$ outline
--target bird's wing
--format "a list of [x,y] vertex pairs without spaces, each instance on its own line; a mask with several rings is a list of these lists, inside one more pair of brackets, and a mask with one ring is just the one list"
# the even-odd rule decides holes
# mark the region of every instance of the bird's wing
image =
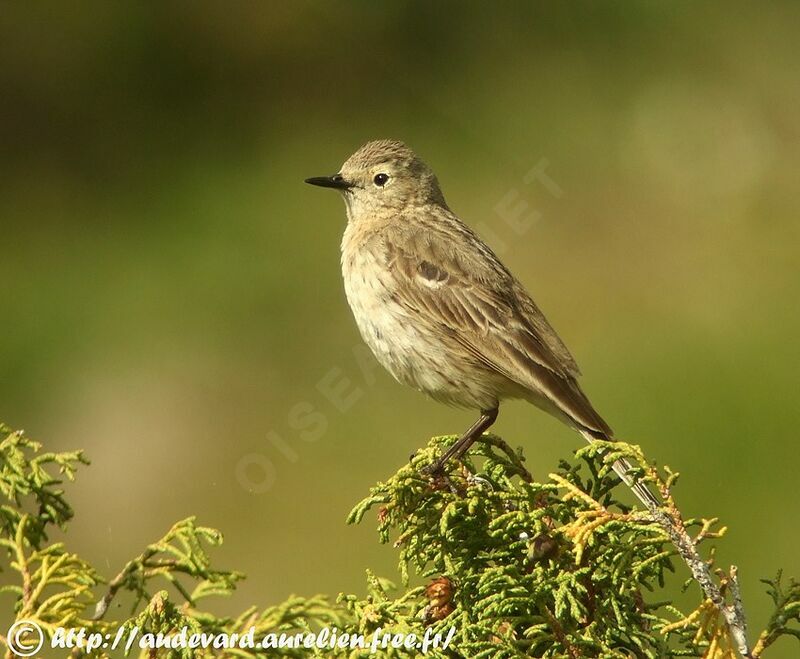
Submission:
[[[605,433],[610,431],[581,391],[575,379],[579,373],[575,362],[539,309],[520,285],[485,244],[467,227],[456,219],[443,225],[440,220],[421,231],[404,230],[383,238],[388,265],[399,280],[394,292],[395,300],[417,316],[449,333],[481,363],[524,387],[547,396],[566,414],[585,427]],[[452,231],[458,232],[458,238],[453,238]]]

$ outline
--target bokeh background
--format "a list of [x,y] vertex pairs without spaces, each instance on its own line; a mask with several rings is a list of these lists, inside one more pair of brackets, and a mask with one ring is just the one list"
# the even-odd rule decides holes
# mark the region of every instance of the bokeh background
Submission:
[[[0,300],[0,418],[57,449],[83,447],[94,462],[68,490],[76,509],[68,544],[110,575],[176,520],[192,513],[227,536],[216,563],[246,571],[249,578],[222,611],[274,603],[291,594],[363,592],[365,567],[394,577],[395,553],[377,544],[373,527],[346,528],[343,518],[371,484],[396,470],[430,435],[462,431],[473,414],[441,407],[364,365],[340,280],[338,243],[346,220],[338,195],[302,184],[307,176],[333,173],[352,151],[368,139],[394,136],[410,143],[436,169],[451,207],[483,233],[534,295],[580,362],[587,392],[621,437],[642,444],[651,458],[682,471],[678,498],[688,515],[720,516],[732,528],[720,547],[720,561],[738,563],[753,632],[764,624],[770,603],[757,580],[783,568],[798,575],[797,473],[800,197],[798,183],[800,9],[796,3],[506,3],[481,7],[442,3],[6,3],[0,12]],[[524,445],[533,473],[543,476],[583,440],[528,405],[506,405],[495,428],[514,445]],[[518,233],[496,209],[511,202],[525,204],[530,228]],[[355,397],[343,413],[320,391],[319,383],[332,382]],[[544,168],[560,192],[524,177],[536,164]],[[301,426],[310,410],[322,432],[310,439]],[[797,656],[787,640],[771,656]]]

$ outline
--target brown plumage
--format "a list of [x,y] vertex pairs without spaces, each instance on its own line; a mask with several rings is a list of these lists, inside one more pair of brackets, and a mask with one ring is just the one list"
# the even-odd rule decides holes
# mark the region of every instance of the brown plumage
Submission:
[[348,223],[342,243],[342,265],[346,294],[362,336],[380,362],[395,378],[443,402],[482,411],[481,419],[439,461],[461,453],[495,420],[500,400],[511,398],[525,398],[580,431],[587,438],[611,439],[612,431],[583,393],[577,380],[580,373],[575,360],[527,292],[501,262],[490,248],[448,208],[433,172],[402,142],[382,140],[368,143],[349,158],[335,176],[307,179],[309,183],[341,190],[346,204]]
[[[429,209],[424,219],[400,217],[401,228],[377,239],[385,254],[386,267],[393,271],[396,279],[395,301],[413,318],[448,336],[458,359],[472,359],[476,369],[500,376],[508,380],[496,397],[525,397],[591,432],[611,436],[611,430],[592,407],[577,383],[578,368],[570,353],[526,291],[482,241],[446,208]],[[489,409],[495,401],[486,401],[478,404],[480,409]]]

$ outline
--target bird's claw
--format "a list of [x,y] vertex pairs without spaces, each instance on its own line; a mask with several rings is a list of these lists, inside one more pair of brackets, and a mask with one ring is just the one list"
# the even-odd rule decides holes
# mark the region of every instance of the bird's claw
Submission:
[[455,484],[444,469],[444,464],[437,460],[437,461],[424,467],[419,470],[421,475],[426,476],[430,481],[430,487],[434,490],[448,490],[454,495],[462,497],[465,491],[463,486],[460,487]]
[[434,478],[440,477],[445,475],[444,465],[437,460],[435,462],[425,466],[420,469],[420,474]]

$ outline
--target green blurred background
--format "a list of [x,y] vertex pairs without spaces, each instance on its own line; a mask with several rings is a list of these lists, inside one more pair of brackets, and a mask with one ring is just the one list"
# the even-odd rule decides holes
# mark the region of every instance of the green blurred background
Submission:
[[[395,552],[377,544],[373,527],[345,528],[344,515],[374,482],[390,474],[432,435],[462,431],[474,414],[445,408],[397,384],[376,368],[367,380],[353,350],[360,342],[343,295],[338,260],[345,209],[335,194],[304,186],[304,177],[331,173],[364,141],[385,136],[406,140],[436,169],[451,208],[480,229],[534,295],[581,364],[586,391],[622,438],[642,444],[649,457],[683,472],[677,496],[687,515],[719,515],[731,528],[719,559],[738,562],[753,632],[762,626],[769,608],[759,580],[782,567],[798,575],[797,439],[798,294],[800,79],[797,74],[800,13],[797,3],[528,3],[476,6],[439,3],[182,3],[4,3],[0,15],[0,287],[4,320],[0,328],[0,418],[58,449],[83,447],[94,463],[69,490],[76,509],[68,544],[110,575],[178,518],[193,514],[227,535],[217,564],[244,570],[249,578],[224,611],[277,602],[291,593],[363,591],[364,567],[394,576]],[[534,475],[543,476],[583,440],[528,405],[506,404],[495,429],[514,445],[524,445]],[[496,209],[511,199],[539,215],[529,229],[517,234]],[[343,414],[319,390],[326,377],[362,394]],[[293,412],[312,409],[327,426],[317,441],[306,441]],[[524,177],[534,165],[544,165],[562,195]],[[771,656],[795,656],[796,646],[785,641]]]

